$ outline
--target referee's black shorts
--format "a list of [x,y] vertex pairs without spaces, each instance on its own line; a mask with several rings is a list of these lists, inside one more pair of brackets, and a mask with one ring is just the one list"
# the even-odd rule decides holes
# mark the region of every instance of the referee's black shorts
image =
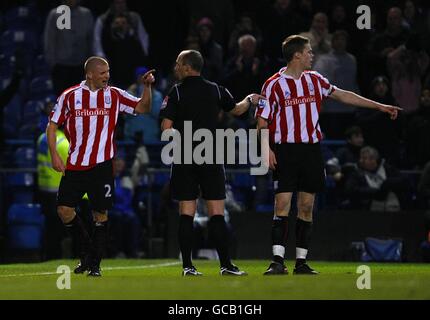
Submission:
[[172,198],[179,201],[185,201],[198,199],[200,196],[206,200],[221,200],[225,199],[225,173],[223,165],[213,164],[209,165],[183,164],[174,165],[173,163],[171,170],[171,178],[170,185]]
[[92,209],[96,211],[103,211],[111,209],[113,205],[114,189],[113,168],[111,159],[102,163],[98,164],[94,167],[90,169],[81,171],[66,170],[64,175],[61,180],[58,192],[57,201],[57,206],[65,206],[75,208],[86,192],[87,193]]
[[321,148],[319,143],[313,144],[295,143],[287,143],[283,144],[276,144],[274,148],[277,164],[276,169],[273,173],[273,180],[275,193],[290,192],[300,192],[315,193],[323,191],[325,187],[325,171]]

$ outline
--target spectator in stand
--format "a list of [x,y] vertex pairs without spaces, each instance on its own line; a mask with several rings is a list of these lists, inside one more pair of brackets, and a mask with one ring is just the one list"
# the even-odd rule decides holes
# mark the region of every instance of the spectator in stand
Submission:
[[273,5],[269,7],[265,6],[262,10],[262,12],[259,16],[258,22],[263,34],[263,50],[270,60],[271,69],[278,70],[283,65],[281,48],[279,44],[284,40],[287,35],[296,34],[304,30],[301,28],[302,24],[300,19],[293,9],[292,2],[291,0],[276,0]]
[[429,65],[429,57],[426,52],[422,49],[418,36],[411,36],[405,44],[400,46],[388,53],[387,58],[387,64],[388,70],[391,80],[393,95],[400,107],[404,109],[405,115],[418,109],[421,90],[421,78]]
[[[130,140],[135,140],[139,134],[141,135],[137,142],[147,144],[160,144],[160,129],[158,119],[158,117],[163,98],[161,93],[152,86],[152,104],[150,113],[138,115],[137,116],[125,115],[124,126],[124,138]],[[127,90],[131,95],[140,96],[145,88],[141,78],[149,69],[145,67],[138,67],[135,72],[136,82],[130,86]]]
[[221,75],[223,58],[223,49],[221,45],[213,39],[213,32],[214,26],[212,21],[209,18],[205,17],[198,22],[196,26],[197,30],[197,35],[199,43],[200,51],[205,61],[205,64],[202,71],[202,75],[207,79],[211,81],[218,81]]
[[407,194],[410,192],[407,180],[397,169],[385,163],[384,159],[380,159],[378,151],[368,146],[361,149],[358,164],[358,169],[352,173],[346,182],[345,190],[351,201],[352,208],[357,209],[376,211],[398,211],[406,207],[408,199]]
[[[395,122],[388,120],[381,116],[376,112],[370,109],[358,109],[356,115],[356,124],[362,128],[365,141],[369,145],[375,147],[388,162],[396,164],[400,162],[399,147],[401,136],[401,122],[403,115],[399,115],[399,121]],[[396,105],[396,103],[390,92],[388,79],[383,76],[377,76],[371,83],[371,99],[384,104]]]
[[115,185],[115,199],[113,207],[109,212],[110,220],[110,228],[113,241],[111,242],[112,256],[116,256],[124,254],[128,258],[138,258],[138,248],[139,234],[141,230],[141,223],[132,206],[132,202],[134,191],[134,185],[132,179],[125,172],[126,163],[125,162],[124,154],[118,153],[113,162],[113,170]]
[[[331,33],[332,33],[338,30],[344,30],[350,33],[352,28],[353,29],[351,24],[349,21],[344,4],[340,2],[332,6],[330,14],[330,27],[329,29]],[[354,27],[355,29],[355,24]]]
[[236,55],[239,49],[238,44],[238,39],[242,36],[247,34],[252,35],[256,39],[257,43],[257,47],[261,48],[262,42],[262,34],[258,26],[257,27],[253,21],[253,14],[246,12],[240,16],[239,20],[230,36],[228,47],[229,54],[232,56]]
[[361,149],[364,145],[364,140],[362,131],[360,127],[356,126],[352,126],[347,129],[345,133],[347,145],[344,147],[337,149],[336,156],[339,161],[340,166],[344,167],[345,166],[355,166],[359,159]]
[[[131,24],[130,16],[127,14],[121,13],[113,17],[109,32],[103,33],[102,41],[104,50],[107,58],[111,66],[111,72],[112,82],[117,86],[123,89],[128,88],[135,80],[135,70],[141,63],[145,61],[145,55],[139,42],[138,36],[136,31]],[[124,52],[128,53],[125,58]]]
[[[259,90],[267,75],[267,70],[266,63],[263,58],[258,57],[257,52],[257,40],[251,35],[243,35],[238,40],[238,45],[239,49],[238,54],[227,62],[227,66],[225,72],[225,84],[231,91],[233,95],[239,99],[242,99],[246,97],[249,91],[255,92]],[[255,121],[253,115],[254,111],[252,110],[240,117],[240,119],[246,122],[242,125],[246,127],[255,126]]]
[[131,27],[136,32],[136,36],[139,42],[145,56],[149,56],[149,37],[142,22],[140,15],[136,12],[127,10],[127,0],[113,0],[109,9],[103,14],[98,17],[95,24],[94,31],[94,49],[95,55],[103,57],[107,57],[104,48],[103,42],[103,38],[105,35],[110,33],[110,28],[112,21],[117,14],[122,14],[128,16]]
[[[321,54],[314,65],[314,69],[327,77],[328,80],[335,85],[356,93],[359,93],[357,81],[357,66],[356,57],[346,51],[348,43],[349,36],[347,32],[342,30],[338,30],[333,34],[331,42],[332,50],[326,54]],[[347,108],[340,102],[329,99],[324,102],[323,109],[321,115],[320,122],[326,129],[325,135],[331,139],[339,139],[348,127],[353,125],[355,107]]]
[[44,33],[44,53],[46,61],[51,68],[51,72],[55,94],[58,96],[66,89],[81,81],[84,76],[82,66],[86,59],[92,55],[93,43],[93,29],[94,23],[92,14],[90,10],[79,5],[80,0],[66,0],[62,2],[71,8],[71,26],[76,26],[72,31],[64,30],[57,28],[57,20],[61,15],[57,12],[57,8],[52,9],[47,18]]
[[404,45],[409,37],[409,32],[402,24],[402,11],[397,7],[392,7],[387,11],[386,27],[383,32],[375,35],[370,41],[368,57],[366,59],[372,67],[369,74],[370,79],[379,74],[387,74],[387,61],[388,55],[401,45]]
[[309,31],[299,34],[309,39],[313,51],[314,57],[314,65],[318,61],[319,55],[329,53],[331,49],[331,35],[329,32],[328,16],[323,12],[319,12],[314,15],[311,26]]
[[410,166],[414,168],[422,168],[430,158],[430,89],[428,87],[422,91],[420,99],[420,105],[419,109],[411,114],[407,118],[405,132],[405,141],[407,148],[408,159],[411,161]]

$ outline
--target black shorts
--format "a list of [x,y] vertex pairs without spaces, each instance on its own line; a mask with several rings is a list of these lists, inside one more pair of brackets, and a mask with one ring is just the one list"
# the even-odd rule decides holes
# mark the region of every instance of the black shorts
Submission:
[[201,196],[204,200],[220,200],[225,199],[225,173],[223,165],[199,165],[192,164],[188,165],[172,165],[170,186],[171,190],[172,198],[179,201],[195,200]]
[[276,144],[274,150],[277,162],[276,169],[273,173],[273,180],[275,193],[300,191],[310,193],[314,193],[323,191],[325,187],[325,169],[320,144],[284,143],[286,144]]
[[96,211],[102,211],[111,209],[113,204],[114,190],[114,185],[112,160],[108,160],[95,166],[89,170],[79,171],[66,170],[65,174],[62,178],[60,183],[57,200],[57,205],[75,208],[86,192],[87,192],[92,209]]

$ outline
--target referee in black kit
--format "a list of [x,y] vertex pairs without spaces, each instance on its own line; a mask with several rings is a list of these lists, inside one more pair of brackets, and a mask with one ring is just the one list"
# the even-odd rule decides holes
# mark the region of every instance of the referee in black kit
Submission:
[[[191,256],[193,244],[193,221],[196,210],[196,201],[200,195],[206,200],[210,220],[208,224],[209,236],[213,241],[219,256],[221,269],[220,274],[240,276],[247,275],[231,262],[228,250],[228,230],[224,219],[225,175],[224,168],[222,164],[206,164],[199,165],[195,163],[193,158],[192,164],[172,164],[171,178],[170,185],[172,198],[179,201],[179,210],[180,216],[178,237],[182,256],[184,276],[194,276],[203,275],[193,266]],[[201,53],[192,49],[180,53],[177,58],[175,68],[175,75],[180,83],[173,86],[168,95],[164,100],[160,113],[162,131],[175,128],[184,138],[184,121],[191,121],[193,134],[197,129],[209,129],[215,136],[218,114],[222,110],[237,116],[247,111],[251,104],[257,104],[259,99],[264,97],[257,94],[251,94],[237,104],[228,90],[203,78],[200,73],[204,63]],[[182,140],[182,144],[191,142]],[[185,157],[181,154],[181,160]]]

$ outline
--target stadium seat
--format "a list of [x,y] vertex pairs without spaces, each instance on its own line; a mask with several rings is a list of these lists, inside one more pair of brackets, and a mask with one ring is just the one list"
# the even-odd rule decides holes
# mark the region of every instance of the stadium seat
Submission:
[[50,68],[46,62],[45,60],[45,56],[43,54],[39,54],[33,61],[32,66],[32,77],[34,78],[42,76],[49,76],[50,74]]
[[44,217],[41,213],[41,209],[39,204],[21,204],[13,203],[8,211],[7,219],[8,231],[8,247],[11,249],[40,249],[42,245],[44,221]]
[[22,168],[32,168],[36,167],[36,152],[34,148],[26,147],[20,147],[15,151],[15,155],[14,157],[16,166]]
[[30,29],[39,25],[40,19],[33,8],[26,6],[19,6],[10,9],[6,11],[3,17],[4,23],[7,29],[15,28]]
[[6,85],[3,84],[3,80],[8,79],[11,77],[15,67],[15,57],[16,56],[3,53],[1,54],[0,55],[0,79],[2,79],[1,88],[3,89]]
[[25,104],[22,111],[22,122],[25,123],[33,122],[39,119],[40,114],[43,107],[43,103],[41,101],[35,100],[30,100],[25,103]]
[[19,127],[19,131],[18,136],[20,139],[32,139],[38,136],[39,132],[39,120],[37,117],[33,122],[29,123],[27,123]]
[[44,99],[47,95],[53,94],[53,84],[51,78],[48,76],[40,76],[31,80],[30,85],[29,92],[29,96],[34,100],[40,100]]
[[32,173],[16,173],[14,174],[9,174],[6,179],[7,191],[9,192],[11,200],[16,203],[32,203],[34,196],[33,188],[34,184],[34,177]]
[[3,113],[4,111],[4,122],[6,122],[10,125],[14,126],[16,131],[21,121],[22,106],[22,102],[21,98],[17,93],[9,102],[4,108]]

